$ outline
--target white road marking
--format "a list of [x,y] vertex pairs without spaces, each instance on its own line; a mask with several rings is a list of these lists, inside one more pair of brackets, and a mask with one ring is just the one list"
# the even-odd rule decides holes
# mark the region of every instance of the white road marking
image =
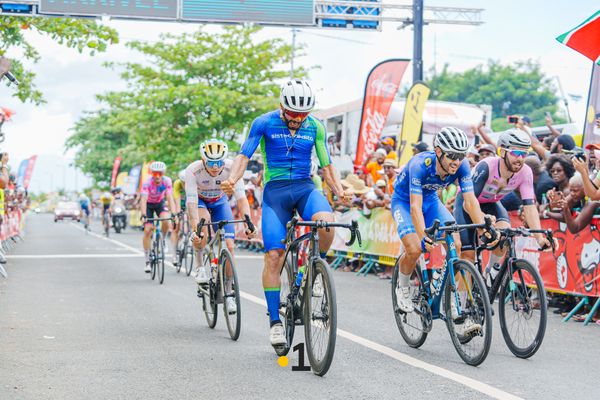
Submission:
[[[105,240],[120,246],[137,254],[139,254],[143,255],[143,251],[141,251],[138,249],[118,241],[113,239],[108,238],[104,236],[91,232],[88,231],[88,234],[95,237]],[[84,232],[86,232],[84,228],[75,223],[71,223],[72,226]]]
[[80,254],[50,254],[46,255],[7,255],[6,258],[9,259],[53,259],[76,258],[137,258],[143,256],[143,254]]
[[[428,363],[362,337],[355,335],[345,330],[337,329],[337,335],[362,346],[380,353],[403,363],[426,371],[455,382],[496,399],[503,400],[524,400],[519,397],[487,384],[438,366]],[[253,295],[240,290],[241,297],[246,299],[259,305],[266,306],[266,301],[262,298]],[[140,253],[140,251],[122,243],[99,235],[92,234],[99,238],[111,241],[124,247]],[[240,255],[235,258],[260,259],[264,258],[262,256]],[[175,267],[170,262],[166,261],[165,264]],[[194,272],[190,275],[195,276]]]

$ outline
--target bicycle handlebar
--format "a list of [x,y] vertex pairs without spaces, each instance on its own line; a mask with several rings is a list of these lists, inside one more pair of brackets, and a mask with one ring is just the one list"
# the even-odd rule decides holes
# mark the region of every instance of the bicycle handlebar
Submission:
[[[500,229],[500,234],[506,238],[517,236],[529,237],[537,233],[544,234],[550,243],[550,246],[554,252],[556,248],[554,241],[553,232],[551,229],[530,229],[522,227],[516,228],[510,228]],[[537,249],[541,251],[548,249],[548,246],[545,246],[542,248]]]
[[435,219],[431,227],[425,229],[424,231],[428,238],[434,241],[437,235],[438,231],[443,232],[458,232],[462,230],[469,229],[483,229],[494,234],[495,234],[495,230],[492,226],[492,220],[487,214],[484,218],[484,224],[466,224],[460,225],[455,223],[441,227],[440,226],[440,221],[437,219]]
[[318,229],[326,229],[338,227],[343,228],[349,229],[351,232],[351,237],[349,241],[345,243],[346,246],[350,246],[354,244],[357,239],[359,246],[362,246],[362,240],[360,232],[358,228],[358,224],[356,220],[354,220],[349,224],[333,222],[329,222],[320,220],[314,221],[299,221],[295,216],[286,224],[287,232],[286,238],[282,243],[287,243],[291,237],[293,233],[293,228],[297,226],[305,226]]
[[206,221],[203,217],[198,224],[196,230],[196,235],[201,237],[202,233],[202,228],[205,226],[218,226],[220,229],[228,224],[245,223],[250,231],[254,232],[256,230],[254,225],[251,220],[249,215],[245,214],[243,220],[226,220],[214,222],[206,223]]

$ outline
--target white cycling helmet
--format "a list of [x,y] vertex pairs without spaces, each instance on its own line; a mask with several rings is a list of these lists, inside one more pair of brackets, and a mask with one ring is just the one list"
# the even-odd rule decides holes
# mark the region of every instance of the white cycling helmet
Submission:
[[466,153],[469,147],[469,141],[467,136],[464,131],[460,129],[452,127],[443,127],[436,135],[433,143],[434,147],[438,147],[444,152],[462,153]]
[[281,105],[287,110],[297,112],[309,112],[314,108],[315,102],[315,97],[312,89],[306,81],[296,79],[288,82],[281,87],[280,100]]
[[519,129],[510,129],[500,134],[499,138],[497,143],[499,147],[505,148],[518,147],[516,148],[529,149],[531,146],[531,139],[529,134]]
[[164,173],[166,170],[166,164],[163,162],[159,161],[155,161],[150,164],[150,171],[155,172],[160,172]]
[[221,161],[226,159],[228,154],[228,148],[227,144],[223,141],[218,139],[210,139],[200,144],[200,150],[201,156],[204,161]]

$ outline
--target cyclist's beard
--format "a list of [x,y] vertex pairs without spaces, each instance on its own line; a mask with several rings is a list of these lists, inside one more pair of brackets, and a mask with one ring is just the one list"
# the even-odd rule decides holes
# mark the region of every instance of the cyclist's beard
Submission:
[[505,164],[509,172],[514,173],[512,174],[519,172],[521,169],[523,165],[523,162],[518,161],[514,163],[511,163],[508,161],[508,157],[505,153],[504,160]]

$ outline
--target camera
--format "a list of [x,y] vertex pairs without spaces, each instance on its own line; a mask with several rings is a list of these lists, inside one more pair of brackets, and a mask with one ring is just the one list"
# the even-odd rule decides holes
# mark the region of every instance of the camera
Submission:
[[574,155],[574,157],[582,161],[585,161],[586,159],[585,153],[583,152],[576,152]]
[[507,120],[509,124],[514,124],[518,123],[519,119],[519,116],[513,115],[511,116],[507,116]]

